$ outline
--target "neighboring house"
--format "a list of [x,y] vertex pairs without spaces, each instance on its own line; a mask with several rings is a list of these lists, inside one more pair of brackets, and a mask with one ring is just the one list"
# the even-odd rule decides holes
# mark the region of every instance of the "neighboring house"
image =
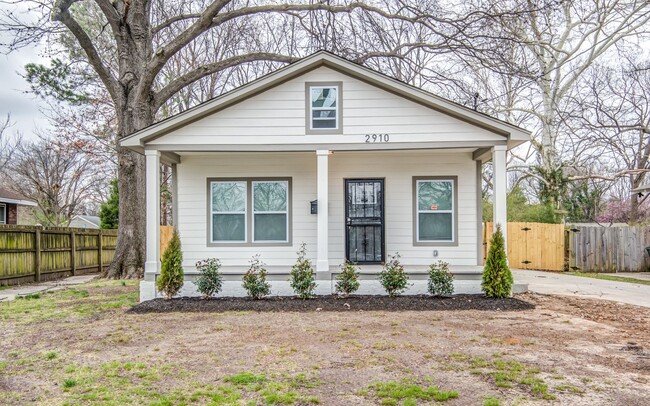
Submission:
[[[529,140],[529,132],[411,86],[326,52],[319,52],[250,83],[124,138],[121,144],[146,155],[147,240],[145,278],[141,285],[141,301],[156,297],[155,280],[160,271],[160,178],[159,162],[172,164],[174,219],[181,236],[186,282],[196,279],[195,261],[211,257],[220,258],[225,276],[224,295],[244,295],[240,282],[252,256],[258,253],[267,265],[273,294],[292,294],[287,279],[301,243],[306,243],[309,257],[315,265],[319,294],[331,294],[339,268],[346,258],[361,265],[361,293],[384,294],[375,278],[382,265],[392,254],[399,253],[413,284],[407,293],[425,293],[427,267],[438,260],[448,261],[456,278],[456,291],[479,293],[482,268],[481,175],[482,163],[493,161],[494,217],[496,223],[506,224],[506,151]],[[193,283],[185,283],[181,295],[197,295]]]
[[101,221],[98,216],[80,215],[75,215],[70,222],[69,227],[80,228],[95,229],[99,229]]
[[12,191],[0,187],[0,224],[24,224],[26,219],[31,212],[32,208],[38,206],[35,202],[26,197]]

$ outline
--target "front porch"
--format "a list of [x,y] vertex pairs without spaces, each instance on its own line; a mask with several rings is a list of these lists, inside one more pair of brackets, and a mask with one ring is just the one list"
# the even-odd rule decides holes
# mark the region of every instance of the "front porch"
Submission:
[[[398,251],[413,284],[407,294],[418,294],[426,292],[426,272],[430,264],[440,260],[449,262],[456,277],[456,292],[461,293],[479,293],[482,268],[481,195],[481,160],[469,149],[441,149],[353,151],[318,150],[311,152],[203,152],[177,151],[172,154],[164,151],[147,150],[147,242],[147,262],[141,293],[142,301],[156,296],[154,281],[160,270],[159,183],[159,164],[164,161],[172,166],[174,214],[174,224],[179,228],[185,258],[184,265],[187,283],[180,295],[195,295],[192,282],[196,276],[195,261],[212,257],[221,259],[226,282],[223,295],[244,295],[240,282],[252,255],[260,254],[267,267],[274,295],[291,295],[287,277],[301,243],[307,243],[308,255],[315,267],[319,294],[333,293],[334,279],[346,257],[350,259],[345,186],[346,179],[382,179],[385,185],[385,214],[383,250],[380,263]],[[210,240],[209,189],[206,185],[208,179],[253,179],[257,178],[290,179],[289,228],[287,242],[275,244],[212,244]],[[456,224],[454,241],[420,245],[414,239],[413,179],[429,175],[433,177],[452,177],[457,180]],[[505,179],[505,165],[499,166],[499,156],[505,161],[505,147],[495,146],[490,152],[494,156],[496,169],[503,168],[503,177],[495,176],[495,187],[503,193],[495,196],[495,218],[505,218],[505,185],[500,189],[499,178]],[[383,294],[375,278],[382,265],[361,263],[361,294]],[[317,213],[312,214],[310,202],[317,201]]]

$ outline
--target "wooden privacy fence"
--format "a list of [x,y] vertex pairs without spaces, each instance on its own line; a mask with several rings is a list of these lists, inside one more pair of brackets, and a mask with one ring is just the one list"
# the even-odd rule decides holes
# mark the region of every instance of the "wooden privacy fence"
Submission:
[[10,285],[51,280],[66,276],[97,272],[112,261],[117,241],[117,230],[97,230],[65,227],[47,228],[32,226],[0,225],[0,285]]
[[173,233],[174,227],[172,226],[160,226],[160,255],[162,259],[162,257],[165,251],[171,240]]
[[[554,224],[519,222],[508,222],[508,229],[507,254],[511,268],[559,271],[565,270],[566,261],[565,226],[561,224]],[[483,228],[483,239],[484,251],[483,260],[485,261],[494,230],[493,223],[486,222]]]
[[650,244],[650,226],[620,226],[604,227],[596,225],[591,226],[569,226],[569,269],[584,272],[640,272],[649,270],[650,262],[644,248]]

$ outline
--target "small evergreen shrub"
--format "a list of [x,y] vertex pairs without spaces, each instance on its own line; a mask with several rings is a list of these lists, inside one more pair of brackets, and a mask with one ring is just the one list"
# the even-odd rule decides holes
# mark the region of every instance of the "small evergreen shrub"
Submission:
[[360,285],[358,280],[359,276],[358,266],[351,262],[346,260],[346,261],[341,267],[341,272],[336,278],[336,282],[335,289],[337,293],[346,296],[355,292],[358,290]]
[[290,286],[301,299],[307,299],[311,298],[316,287],[315,274],[311,261],[306,258],[306,244],[302,243],[300,248],[297,252],[298,256],[296,264],[292,266],[290,274]]
[[435,296],[449,296],[454,293],[453,276],[449,269],[449,263],[443,261],[439,261],[434,264],[430,265],[428,277],[428,292]]
[[394,256],[390,257],[389,261],[384,265],[378,277],[379,281],[390,297],[398,296],[406,290],[408,286],[408,276],[399,260],[400,256],[397,252]]
[[196,267],[200,274],[195,283],[198,291],[202,294],[204,299],[207,299],[221,291],[223,283],[223,276],[219,271],[221,267],[220,259],[212,258],[207,259],[196,262]]
[[496,230],[491,241],[491,245],[486,260],[482,277],[482,289],[486,297],[493,298],[505,298],[510,296],[513,283],[513,277],[508,265],[506,255],[504,238],[501,229],[501,225],[497,224]]
[[182,255],[180,238],[177,230],[174,229],[172,238],[168,246],[163,255],[161,268],[161,272],[156,282],[157,289],[164,294],[167,299],[170,299],[179,292],[183,285],[184,279],[182,264],[183,255]]
[[248,296],[254,299],[260,299],[269,294],[271,286],[266,280],[266,275],[267,271],[264,267],[264,263],[260,259],[259,254],[254,256],[250,263],[251,263],[250,267],[243,277],[243,281],[242,285],[247,292]]

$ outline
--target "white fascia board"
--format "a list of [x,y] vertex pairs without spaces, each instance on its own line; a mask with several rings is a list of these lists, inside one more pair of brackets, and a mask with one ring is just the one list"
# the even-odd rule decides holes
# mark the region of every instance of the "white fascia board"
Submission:
[[0,198],[0,203],[4,203],[15,204],[25,206],[29,206],[36,207],[37,203],[31,201],[14,199],[2,198]]

